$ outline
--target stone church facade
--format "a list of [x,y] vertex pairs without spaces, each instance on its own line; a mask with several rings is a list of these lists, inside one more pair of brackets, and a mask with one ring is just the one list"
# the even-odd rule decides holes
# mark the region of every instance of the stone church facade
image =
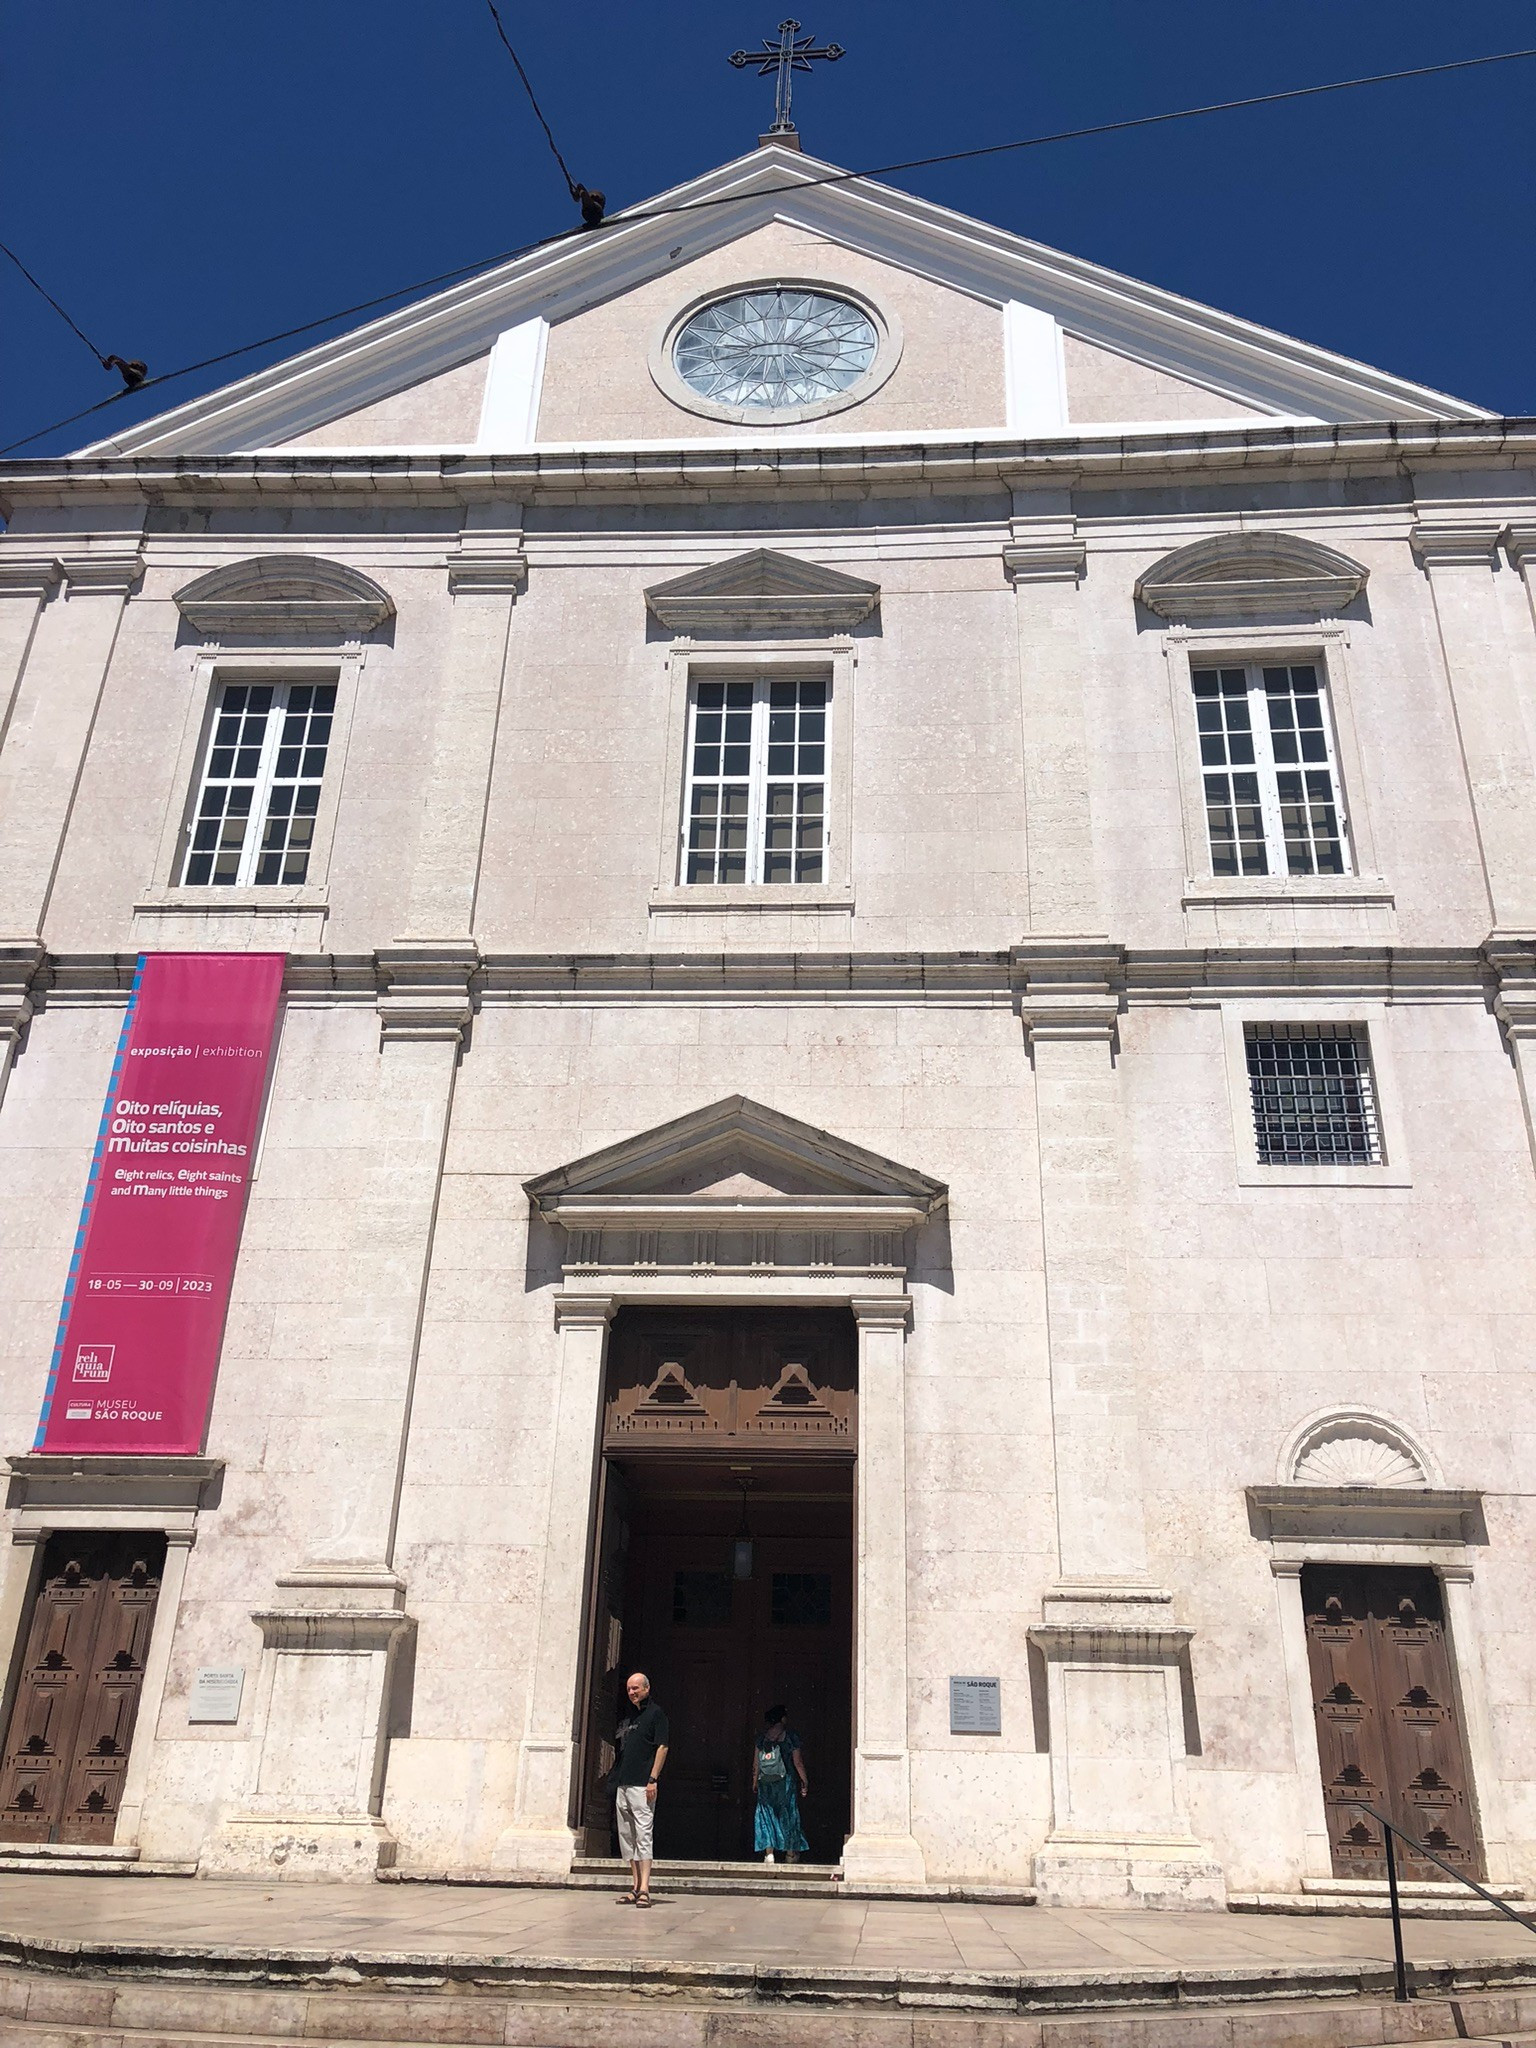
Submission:
[[[0,1449],[8,1458],[0,1850],[297,1878],[402,1868],[557,1875],[610,1847],[602,1784],[623,1675],[648,1668],[675,1727],[659,1822],[662,1857],[743,1858],[752,1728],[783,1697],[807,1742],[811,1849],[853,1888],[986,1882],[1065,1902],[1201,1903],[1378,1886],[1382,1811],[1458,1870],[1536,1885],[1532,1124],[1524,1090],[1536,1011],[1536,447],[1529,428],[896,193],[779,146],[78,454],[9,468],[0,554],[0,1175],[4,1252]],[[283,1012],[205,1442],[197,1455],[56,1456],[32,1447],[96,1133],[139,954],[283,953]],[[48,1631],[90,1595],[104,1616],[90,1657]]]

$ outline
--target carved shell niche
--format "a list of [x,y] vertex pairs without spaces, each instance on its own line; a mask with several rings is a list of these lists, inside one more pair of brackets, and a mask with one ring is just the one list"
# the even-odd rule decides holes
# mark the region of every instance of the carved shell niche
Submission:
[[1295,1483],[1321,1487],[1420,1488],[1429,1484],[1429,1476],[1411,1447],[1386,1425],[1352,1418],[1326,1422],[1308,1433],[1295,1456],[1293,1476]]

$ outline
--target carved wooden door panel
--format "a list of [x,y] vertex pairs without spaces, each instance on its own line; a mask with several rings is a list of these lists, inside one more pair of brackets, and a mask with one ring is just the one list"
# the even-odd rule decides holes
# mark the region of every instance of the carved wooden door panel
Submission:
[[[1386,1870],[1382,1828],[1353,1802],[1364,1799],[1459,1870],[1480,1877],[1481,1863],[1468,1797],[1469,1772],[1455,1708],[1453,1680],[1438,1582],[1432,1572],[1404,1569],[1318,1566],[1303,1571],[1302,1583],[1323,1785],[1335,1875],[1383,1878]],[[1405,1877],[1444,1881],[1444,1872],[1403,1849],[1398,1867]]]
[[112,1841],[136,1716],[164,1557],[164,1539],[65,1533],[49,1540],[30,1625],[25,1660],[0,1769],[0,1835],[5,1839],[88,1844]]

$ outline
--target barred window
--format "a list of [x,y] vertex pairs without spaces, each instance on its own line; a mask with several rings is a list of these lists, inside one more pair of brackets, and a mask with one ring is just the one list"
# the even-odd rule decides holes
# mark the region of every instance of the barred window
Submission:
[[1193,669],[1192,679],[1200,741],[1205,806],[1213,874],[1232,876],[1345,874],[1351,870],[1335,751],[1322,677],[1314,663],[1254,664]]
[[1352,1024],[1250,1024],[1245,1027],[1245,1047],[1259,1164],[1280,1166],[1377,1165],[1383,1161],[1368,1043],[1364,1028]]
[[335,683],[275,682],[224,684],[219,697],[192,818],[180,881],[187,886],[300,885],[307,877],[336,700]]
[[825,678],[764,677],[696,682],[690,709],[684,827],[683,875],[687,884],[820,883],[825,879],[827,840],[826,733],[829,691]]

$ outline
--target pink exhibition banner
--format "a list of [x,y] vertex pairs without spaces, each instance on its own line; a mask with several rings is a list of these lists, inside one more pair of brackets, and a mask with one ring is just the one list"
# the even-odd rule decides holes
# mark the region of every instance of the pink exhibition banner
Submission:
[[63,1453],[196,1454],[201,1450],[211,1403],[276,1027],[285,959],[281,954],[154,954],[140,956],[94,1153],[35,1448]]

